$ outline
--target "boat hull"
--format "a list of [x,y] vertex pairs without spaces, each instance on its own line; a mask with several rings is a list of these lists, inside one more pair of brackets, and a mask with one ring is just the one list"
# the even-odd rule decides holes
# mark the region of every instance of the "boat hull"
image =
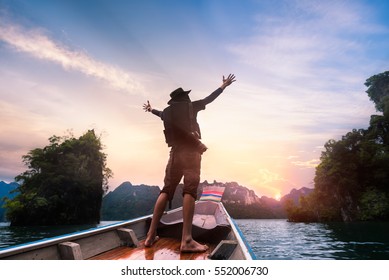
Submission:
[[[209,245],[210,250],[201,255],[191,257],[179,252],[179,242],[181,238],[182,224],[182,207],[168,212],[164,215],[158,228],[158,234],[163,241],[165,237],[166,248],[159,248],[156,243],[152,248],[145,248],[144,242],[151,219],[151,215],[98,228],[92,229],[35,242],[12,247],[0,251],[0,259],[25,260],[97,259],[116,259],[109,256],[115,256],[109,252],[126,252],[127,259],[158,259],[156,252],[160,250],[167,250],[171,254],[162,254],[168,259],[208,259],[208,257],[216,259],[254,259],[253,255],[239,230],[221,203],[206,201],[197,201],[193,223],[193,235],[195,239]],[[117,259],[124,259],[123,254]],[[171,242],[166,242],[167,238]],[[161,240],[159,245],[163,245]]]

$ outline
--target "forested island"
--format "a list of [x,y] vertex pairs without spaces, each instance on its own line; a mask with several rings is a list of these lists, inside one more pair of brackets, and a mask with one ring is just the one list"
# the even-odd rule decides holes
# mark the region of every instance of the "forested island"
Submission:
[[102,145],[99,137],[95,135],[94,130],[90,130],[78,138],[71,135],[62,137],[52,136],[49,140],[50,144],[46,147],[33,149],[28,154],[23,156],[23,161],[29,169],[14,179],[21,184],[14,190],[16,196],[5,199],[6,216],[12,225],[55,225],[99,223],[102,198],[108,187],[107,181],[112,173],[106,165],[106,156],[102,151]]
[[317,167],[314,182],[314,191],[309,195],[302,198],[299,206],[289,202],[286,208],[289,220],[297,222],[355,221],[369,221],[374,220],[385,221],[389,220],[389,71],[368,78],[365,83],[368,88],[366,92],[380,114],[370,116],[370,126],[366,129],[354,129],[339,140],[329,140],[325,145],[325,150],[321,153],[320,163]]

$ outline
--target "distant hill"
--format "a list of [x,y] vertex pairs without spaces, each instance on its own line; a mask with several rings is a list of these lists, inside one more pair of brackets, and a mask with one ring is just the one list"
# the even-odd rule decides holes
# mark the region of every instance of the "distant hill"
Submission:
[[292,189],[290,193],[281,198],[281,200],[279,200],[283,203],[288,199],[292,201],[295,205],[299,205],[300,204],[300,200],[299,202],[301,196],[306,196],[313,192],[313,189],[309,188],[303,187],[299,189]]
[[[217,182],[209,183],[205,181],[199,185],[198,194],[198,199],[200,196],[204,187],[211,185],[224,186],[225,190],[222,201],[227,211],[233,218],[240,219],[263,219],[286,218],[286,214],[284,208],[284,202],[287,198],[296,199],[299,194],[304,195],[309,192],[309,188],[303,188],[299,190],[294,190],[279,201],[265,196],[259,197],[251,190],[234,182],[223,183]],[[113,191],[109,192],[103,199],[102,210],[102,220],[122,220],[134,218],[145,215],[152,214],[153,208],[160,191],[159,187],[143,185],[135,186],[129,182],[125,182]],[[172,209],[182,206],[182,190],[183,186],[181,183],[178,187],[172,202]]]
[[4,182],[5,181],[0,181],[0,222],[4,222],[5,220],[5,209],[3,208],[2,207],[4,203],[4,199],[5,197],[9,198],[13,198],[16,194],[15,193],[11,193],[11,191],[15,190],[19,185],[18,184],[14,182],[9,184]]
[[122,220],[129,219],[150,214],[152,212],[155,201],[160,191],[159,187],[155,186],[145,186],[147,185],[134,186],[129,182],[124,182],[113,191],[104,196],[102,204],[102,220]]
[[282,218],[286,218],[286,214],[283,208],[277,200],[263,196],[259,198],[254,191],[242,186],[235,182],[231,182],[227,183],[217,183],[226,188],[223,196],[222,201],[225,207],[228,212],[233,218],[240,219],[265,219]]
[[[294,189],[288,194],[281,198],[280,201],[264,196],[258,197],[254,191],[235,182],[231,182],[223,183],[215,181],[211,183],[205,181],[199,184],[198,193],[198,198],[200,198],[203,188],[207,186],[213,185],[225,187],[225,191],[222,198],[222,201],[229,214],[236,219],[263,219],[286,218],[286,214],[284,209],[284,205],[287,200],[291,200],[298,206],[300,196],[308,195],[314,190],[304,187],[300,189]],[[102,220],[125,220],[151,214],[156,200],[160,192],[159,186],[137,185],[133,185],[129,182],[124,182],[118,187],[104,196],[101,210]],[[9,194],[19,186],[17,183],[6,183],[0,180],[0,222],[5,222],[5,209],[1,208],[4,197],[12,198],[17,194]],[[172,202],[172,209],[181,207],[183,202],[182,195],[183,184],[180,184],[177,189]]]

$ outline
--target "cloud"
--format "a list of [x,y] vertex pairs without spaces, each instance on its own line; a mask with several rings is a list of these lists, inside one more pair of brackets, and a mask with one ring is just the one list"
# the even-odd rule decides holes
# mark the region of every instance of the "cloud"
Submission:
[[298,158],[298,156],[290,155],[292,156],[288,156],[287,159],[291,159]]
[[300,167],[307,168],[316,168],[319,163],[320,165],[320,160],[318,159],[311,159],[313,160],[303,161],[293,161],[292,164]]
[[374,48],[388,44],[386,27],[378,25],[373,15],[374,11],[371,6],[365,6],[355,1],[280,1],[276,10],[271,7],[261,9],[253,21],[253,27],[249,36],[241,36],[226,46],[227,48],[240,63],[246,67],[245,77],[247,84],[244,89],[247,96],[255,109],[249,112],[255,112],[257,119],[264,120],[265,130],[274,132],[268,135],[279,135],[284,138],[304,140],[308,139],[324,142],[330,138],[336,138],[354,128],[367,127],[369,116],[374,113],[374,107],[364,92],[364,80],[377,70],[377,65],[382,65],[382,59],[372,56]]
[[95,59],[83,51],[72,49],[60,42],[56,41],[49,37],[43,29],[36,28],[32,29],[28,29],[16,24],[8,22],[1,17],[0,26],[0,41],[6,42],[12,49],[19,52],[26,53],[36,58],[55,63],[61,66],[66,70],[70,70],[77,71],[89,76],[105,81],[112,87],[118,90],[122,90],[131,93],[139,93],[142,88],[141,84],[137,80],[136,75],[123,70],[118,67],[105,63]]
[[255,177],[250,180],[249,183],[252,186],[257,190],[260,195],[266,195],[275,196],[281,193],[285,193],[289,192],[289,189],[297,187],[296,184],[289,180],[284,178],[282,174],[272,171],[266,168],[262,168],[257,170]]
[[267,169],[261,169],[259,170],[258,171],[259,179],[262,183],[266,184],[275,182],[276,181],[286,181],[285,179],[280,176],[281,175],[270,171]]
[[329,89],[340,88],[340,83],[359,80],[359,77],[355,78],[356,69],[360,69],[362,73],[366,71],[367,60],[365,55],[373,44],[367,42],[370,35],[382,34],[386,31],[381,27],[373,23],[370,11],[354,2],[346,3],[335,1],[286,1],[280,3],[279,7],[274,14],[265,9],[266,13],[259,13],[254,23],[253,33],[248,37],[227,47],[243,63],[256,68],[264,82],[268,81],[272,86],[277,85],[281,88],[290,88],[292,83],[295,87],[324,88]]

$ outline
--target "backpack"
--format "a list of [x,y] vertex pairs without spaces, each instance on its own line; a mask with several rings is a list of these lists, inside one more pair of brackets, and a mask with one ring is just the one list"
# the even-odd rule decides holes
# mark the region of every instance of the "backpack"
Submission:
[[176,145],[182,144],[189,143],[193,142],[192,137],[193,139],[193,132],[195,132],[195,122],[193,112],[193,106],[191,102],[176,102],[172,104],[163,110],[163,116],[164,130],[165,140],[169,147]]

